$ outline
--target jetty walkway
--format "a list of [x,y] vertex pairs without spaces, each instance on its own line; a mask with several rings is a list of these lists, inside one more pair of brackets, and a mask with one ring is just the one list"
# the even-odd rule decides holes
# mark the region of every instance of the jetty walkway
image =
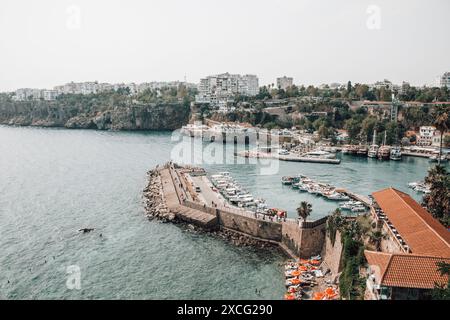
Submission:
[[196,224],[208,229],[213,228],[217,225],[217,219],[216,215],[208,213],[204,211],[186,206],[185,203],[187,201],[188,196],[184,188],[181,188],[183,185],[174,168],[170,167],[161,168],[159,171],[161,178],[164,198],[167,208],[173,212],[180,220]]
[[243,209],[231,206],[212,186],[203,169],[186,167],[181,167],[170,163],[156,169],[160,177],[162,198],[167,208],[178,220],[193,224],[208,230],[223,230],[232,232],[238,237],[244,236],[259,242],[264,242],[271,245],[276,245],[292,258],[309,257],[321,253],[323,243],[325,236],[325,228],[327,217],[315,221],[301,222],[297,219],[270,217]]
[[316,163],[331,164],[340,164],[341,160],[339,159],[333,159],[319,158],[307,157],[293,154],[287,155],[281,155],[270,153],[260,151],[256,151],[243,151],[235,153],[235,155],[247,158],[275,159],[283,161],[300,162]]

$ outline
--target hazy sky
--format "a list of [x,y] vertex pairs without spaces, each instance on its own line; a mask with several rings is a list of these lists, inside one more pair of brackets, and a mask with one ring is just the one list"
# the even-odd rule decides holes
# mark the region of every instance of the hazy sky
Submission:
[[140,82],[163,80],[183,80],[186,75],[188,81],[195,82],[206,75],[225,72],[258,74],[261,84],[274,83],[276,76],[291,75],[297,84],[315,84],[335,82],[372,82],[386,78],[398,83],[405,79],[414,84],[432,84],[438,75],[450,69],[450,0],[369,0],[277,0],[88,0],[37,0],[0,0],[0,91],[13,90],[20,87],[48,88],[71,81]]

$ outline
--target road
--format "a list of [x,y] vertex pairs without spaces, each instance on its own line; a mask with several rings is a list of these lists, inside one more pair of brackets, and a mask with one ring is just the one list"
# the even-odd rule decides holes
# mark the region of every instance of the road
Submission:
[[199,194],[199,198],[201,198],[208,206],[212,206],[213,201],[215,203],[223,206],[225,204],[225,200],[218,192],[214,192],[211,188],[211,184],[207,178],[206,176],[197,176],[195,177],[190,177],[190,178],[194,184],[194,188],[198,186],[202,190]]

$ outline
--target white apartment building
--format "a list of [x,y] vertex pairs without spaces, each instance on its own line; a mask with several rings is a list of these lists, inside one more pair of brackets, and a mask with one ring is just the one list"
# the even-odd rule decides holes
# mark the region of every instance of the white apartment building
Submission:
[[[441,134],[439,130],[436,130],[432,139],[432,146],[435,147],[440,147],[441,138]],[[445,147],[445,138],[449,136],[450,136],[450,134],[449,132],[445,132],[447,133],[444,133],[443,137],[442,137],[444,141],[443,142],[443,147]]]
[[42,90],[42,95],[44,100],[55,100],[59,94],[58,95],[58,91],[54,90]]
[[392,91],[394,88],[394,86],[392,82],[386,79],[382,80],[384,81],[378,81],[371,85],[370,87],[372,88],[381,89],[381,88],[388,89]]
[[76,85],[77,89],[76,88],[77,93],[80,93],[85,95],[90,94],[94,94],[98,92],[98,82],[84,82]]
[[432,145],[433,141],[433,137],[435,136],[436,128],[432,126],[421,126],[419,131],[419,135],[417,138],[417,145],[424,146],[428,146]]
[[286,90],[288,88],[293,86],[293,79],[292,77],[288,77],[284,76],[276,79],[277,83],[277,87],[280,89]]
[[[13,98],[16,101],[39,100],[39,99],[50,100],[55,100],[58,95],[65,94],[81,94],[85,95],[114,90],[118,90],[120,88],[129,88],[131,94],[135,94],[143,91],[148,88],[153,89],[160,89],[166,87],[177,87],[182,84],[190,88],[196,88],[195,84],[176,81],[170,82],[155,82],[138,84],[132,83],[121,83],[117,84],[99,83],[95,81],[92,82],[84,82],[78,83],[72,82],[56,86],[52,90],[44,89],[39,89],[25,88],[17,89]],[[251,79],[249,79],[247,83],[251,83]],[[246,86],[244,90],[249,90]],[[256,87],[257,85],[257,78],[256,80]]]
[[440,78],[440,87],[446,87],[450,89],[450,72],[445,72]]
[[214,106],[222,107],[234,101],[234,95],[239,94],[249,96],[254,96],[258,94],[259,90],[259,85],[257,75],[243,75],[224,73],[225,74],[214,75],[201,79],[198,88],[199,92],[196,98],[196,103],[207,103]]

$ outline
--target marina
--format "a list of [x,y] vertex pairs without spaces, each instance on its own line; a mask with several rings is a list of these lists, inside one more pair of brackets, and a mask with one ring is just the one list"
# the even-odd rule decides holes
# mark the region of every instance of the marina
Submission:
[[344,211],[348,211],[352,213],[357,214],[368,212],[368,208],[371,204],[370,199],[360,196],[341,188],[338,188],[327,183],[323,183],[315,181],[312,179],[300,174],[296,176],[286,176],[282,177],[281,182],[284,185],[288,185],[292,187],[292,189],[302,192],[306,192],[315,196],[324,198],[325,200],[339,202],[339,208]]

